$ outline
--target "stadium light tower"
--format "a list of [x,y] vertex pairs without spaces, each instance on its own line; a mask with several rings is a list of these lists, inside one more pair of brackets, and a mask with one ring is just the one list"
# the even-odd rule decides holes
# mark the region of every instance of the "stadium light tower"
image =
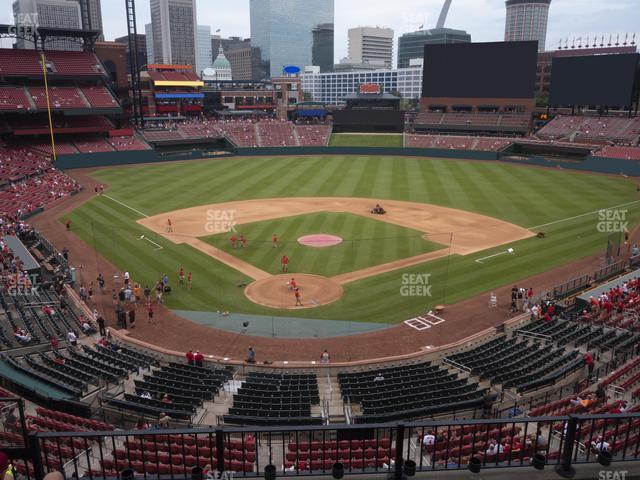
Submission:
[[445,0],[439,17],[437,23],[436,28],[439,29],[445,28],[444,27],[446,20],[452,1],[453,0]]
[[137,44],[138,40],[136,20],[135,0],[125,0],[126,8],[128,36],[129,56],[131,71],[132,111],[134,123],[137,127],[142,128],[144,123],[142,105],[142,99],[140,75],[140,69]]

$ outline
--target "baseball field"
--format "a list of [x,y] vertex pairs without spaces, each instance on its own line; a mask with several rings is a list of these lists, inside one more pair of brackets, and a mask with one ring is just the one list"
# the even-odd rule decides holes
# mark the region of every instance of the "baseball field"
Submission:
[[[603,209],[611,208],[612,215],[632,228],[640,218],[640,197],[633,182],[625,178],[486,162],[375,156],[295,156],[243,158],[98,169],[91,176],[107,186],[104,195],[95,197],[59,221],[72,220],[73,232],[122,271],[128,270],[135,281],[152,286],[163,273],[169,274],[175,292],[167,297],[167,306],[180,310],[211,311],[389,323],[396,323],[416,316],[436,305],[452,303],[605,250],[607,237],[614,224],[602,229]],[[301,284],[304,308],[270,308],[247,297],[244,289],[257,282],[270,282],[283,290],[281,256],[288,256],[288,276],[320,276],[336,287],[334,296],[324,301],[320,290],[310,299]],[[300,244],[299,237],[317,234],[339,236],[340,244],[318,247]],[[192,290],[177,284],[177,272],[181,266],[193,275]],[[369,210],[378,202],[389,212],[384,215],[372,215]],[[245,247],[231,245],[230,238],[242,234],[246,240]],[[166,232],[166,220],[172,220],[172,232]],[[546,238],[536,238],[535,233],[543,231]]]

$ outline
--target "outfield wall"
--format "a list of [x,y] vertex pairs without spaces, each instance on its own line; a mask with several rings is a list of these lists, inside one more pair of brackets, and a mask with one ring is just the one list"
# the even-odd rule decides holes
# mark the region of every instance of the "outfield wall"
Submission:
[[[299,155],[323,155],[404,156],[487,161],[499,161],[512,164],[534,166],[610,174],[621,174],[640,177],[640,163],[621,159],[592,156],[588,156],[582,161],[567,161],[563,162],[538,156],[518,160],[505,158],[498,152],[439,149],[358,147],[261,147],[257,148],[237,148],[237,156],[276,156]],[[64,170],[83,168],[107,167],[138,164],[202,159],[211,157],[210,153],[199,151],[186,152],[182,154],[160,155],[153,149],[143,151],[113,152],[104,152],[89,154],[59,155],[56,164],[57,168]]]

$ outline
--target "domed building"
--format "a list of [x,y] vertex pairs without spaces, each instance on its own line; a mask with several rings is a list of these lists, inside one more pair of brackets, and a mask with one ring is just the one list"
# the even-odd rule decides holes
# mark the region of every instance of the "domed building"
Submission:
[[[232,81],[232,68],[230,63],[225,56],[222,45],[220,45],[219,49],[219,53],[217,57],[213,63],[212,68],[214,71],[211,76],[205,75],[206,76],[205,80],[224,81]],[[206,69],[204,74],[209,74],[211,69]]]

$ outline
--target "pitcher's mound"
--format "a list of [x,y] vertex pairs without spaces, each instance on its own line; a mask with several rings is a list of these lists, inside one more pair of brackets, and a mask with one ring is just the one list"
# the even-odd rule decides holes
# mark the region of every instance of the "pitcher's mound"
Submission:
[[[282,274],[258,280],[248,285],[245,290],[245,295],[254,303],[267,307],[277,309],[294,309],[313,308],[331,303],[341,298],[343,291],[342,286],[329,278],[308,274]],[[303,305],[296,307],[296,297],[290,285],[291,278],[295,279]]]
[[300,237],[297,240],[301,245],[319,248],[326,247],[334,246],[342,243],[343,239],[339,236],[327,234],[313,234]]

